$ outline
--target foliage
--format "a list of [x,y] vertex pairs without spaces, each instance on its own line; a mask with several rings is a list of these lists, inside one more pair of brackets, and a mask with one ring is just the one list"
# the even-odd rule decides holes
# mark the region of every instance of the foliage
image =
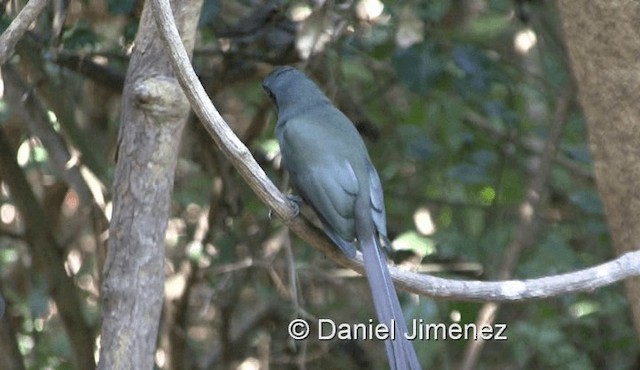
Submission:
[[[363,132],[385,188],[390,236],[398,248],[393,259],[414,268],[436,267],[444,277],[494,279],[500,274],[501,262],[521,222],[522,206],[533,178],[539,175],[541,152],[560,100],[571,81],[554,8],[546,2],[415,0],[411,2],[364,0],[342,4],[288,1],[278,13],[261,16],[257,2],[207,1],[202,14],[194,63],[215,104],[238,135],[245,140],[274,182],[283,181],[272,129],[273,115],[260,85],[266,66],[299,62],[295,31],[317,36],[318,43],[309,46],[307,69]],[[312,249],[287,235],[224,159],[196,121],[187,128],[180,151],[166,244],[166,313],[156,358],[159,368],[169,368],[167,357],[179,358],[185,368],[208,365],[223,368],[267,359],[277,368],[294,368],[295,361],[309,361],[308,368],[386,368],[381,343],[310,340],[292,347],[285,328],[291,319],[303,315],[343,322],[366,322],[374,314],[364,279],[348,277]],[[121,91],[101,84],[94,72],[85,73],[59,56],[84,56],[123,77],[140,11],[138,1],[71,2],[63,29],[57,36],[50,22],[54,8],[19,46],[13,63],[44,103],[53,128],[94,175],[84,179],[104,197],[104,210],[110,210],[112,161],[117,140]],[[638,350],[623,290],[616,286],[591,293],[502,306],[496,322],[508,324],[508,341],[488,341],[476,368],[630,368]],[[545,187],[545,197],[538,216],[539,226],[513,273],[514,278],[538,277],[583,268],[612,257],[608,229],[590,172],[591,162],[582,115],[573,94],[558,152],[578,169],[555,162]],[[51,162],[50,149],[29,130],[13,104],[0,102],[0,127],[15,146],[17,160],[42,203],[66,259],[66,271],[73,276],[91,326],[99,328],[99,272],[102,234],[86,217],[88,205],[80,203]],[[69,342],[40,272],[34,269],[26,247],[26,225],[18,212],[15,197],[2,182],[0,193],[0,264],[2,292],[8,302],[6,318],[15,332],[13,338],[28,368],[69,369]],[[407,316],[437,323],[474,323],[482,304],[439,301],[402,294]],[[468,341],[425,341],[414,343],[425,368],[457,368]],[[59,90],[53,98],[31,76],[35,74]],[[178,330],[186,338],[182,345],[170,338]],[[288,274],[295,267],[298,298]],[[289,241],[293,250],[293,264],[286,255]],[[4,13],[1,24],[6,27],[12,17]]]

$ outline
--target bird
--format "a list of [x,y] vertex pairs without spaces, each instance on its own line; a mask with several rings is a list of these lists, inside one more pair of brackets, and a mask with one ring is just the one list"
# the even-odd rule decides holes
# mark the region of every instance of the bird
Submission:
[[383,250],[383,241],[388,245],[385,209],[381,180],[371,160],[363,140],[351,120],[335,106],[315,82],[298,69],[288,66],[280,66],[273,69],[263,80],[263,88],[274,103],[277,115],[275,132],[280,148],[282,162],[290,177],[291,186],[301,199],[313,209],[320,219],[325,233],[348,258],[356,256],[358,246],[362,254],[365,270],[379,323],[384,324],[397,335],[384,341],[387,356],[391,370],[421,369],[413,344],[403,335],[408,331]]

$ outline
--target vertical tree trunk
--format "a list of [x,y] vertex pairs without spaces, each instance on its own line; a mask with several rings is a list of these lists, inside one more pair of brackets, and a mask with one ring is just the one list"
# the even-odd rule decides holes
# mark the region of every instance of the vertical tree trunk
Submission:
[[[640,144],[640,30],[638,22],[640,18],[640,2],[627,0],[601,0],[585,1],[559,0],[559,5],[565,36],[574,74],[579,90],[579,95],[588,125],[590,143],[594,158],[594,168],[597,184],[604,206],[614,245],[618,254],[639,248],[640,244]],[[640,336],[640,277],[625,281],[628,298],[631,305],[636,331]]]
[[[158,328],[163,301],[164,279],[164,240],[180,137],[189,112],[189,104],[173,74],[158,33],[149,2],[147,2],[143,11],[133,53],[128,70],[123,99],[123,112],[114,185],[113,215],[109,232],[109,245],[102,290],[103,304],[103,320],[99,369],[153,369]],[[188,52],[193,50],[196,27],[202,0],[173,0],[172,6],[178,27]]]

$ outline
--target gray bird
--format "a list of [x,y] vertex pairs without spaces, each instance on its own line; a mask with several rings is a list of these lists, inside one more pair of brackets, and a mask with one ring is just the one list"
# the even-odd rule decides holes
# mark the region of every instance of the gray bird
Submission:
[[349,257],[355,257],[357,244],[363,255],[365,269],[379,322],[384,324],[396,334],[394,340],[389,339],[384,342],[391,369],[421,369],[413,346],[404,336],[408,331],[382,249],[380,239],[387,240],[386,220],[382,188],[378,174],[371,161],[364,143],[351,121],[335,107],[318,86],[303,73],[295,68],[285,66],[276,68],[264,79],[263,88],[275,103],[278,115],[276,134],[280,146],[283,163],[290,176],[293,188],[317,213],[329,238]]

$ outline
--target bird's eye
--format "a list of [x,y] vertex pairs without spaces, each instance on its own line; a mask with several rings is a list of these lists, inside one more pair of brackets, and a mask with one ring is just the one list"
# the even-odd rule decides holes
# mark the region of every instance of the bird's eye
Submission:
[[264,86],[263,85],[263,89],[268,96],[274,101],[275,101],[275,97],[271,90],[268,88]]

